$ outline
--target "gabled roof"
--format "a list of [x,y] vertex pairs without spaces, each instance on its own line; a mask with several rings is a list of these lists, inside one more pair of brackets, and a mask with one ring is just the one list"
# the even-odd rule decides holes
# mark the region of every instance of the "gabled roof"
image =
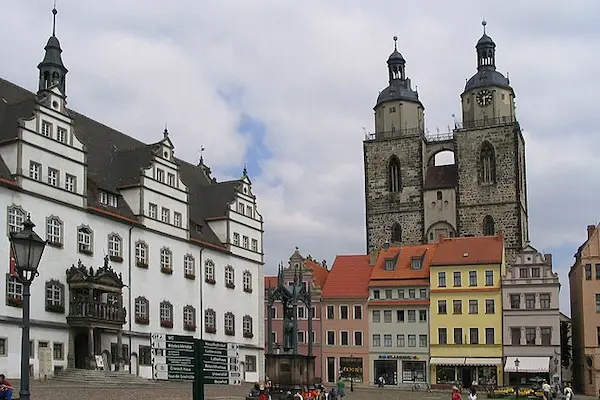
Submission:
[[[77,137],[86,147],[87,153],[89,190],[88,194],[88,206],[97,209],[106,209],[98,201],[97,190],[103,190],[118,194],[119,188],[139,184],[142,169],[150,165],[155,144],[147,144],[70,109],[69,114],[74,120],[74,130]],[[205,222],[207,218],[226,217],[229,205],[235,199],[236,189],[241,184],[240,180],[219,183],[204,174],[205,165],[194,165],[179,159],[174,160],[180,167],[181,179],[188,188],[191,226],[190,230],[192,238],[224,249],[225,247]],[[36,95],[29,91],[10,82],[0,78],[0,141],[15,139],[18,133],[18,119],[33,117],[36,104]],[[135,216],[122,197],[118,209],[111,208],[111,212],[115,215],[135,220]],[[0,178],[12,180],[12,176],[2,161],[0,165]]]
[[[391,286],[414,285],[418,285],[429,279],[429,267],[432,259],[436,251],[437,244],[426,244],[424,245],[413,245],[385,248],[380,251],[374,268],[370,278],[371,281],[369,285],[372,286],[379,284],[391,284],[390,280],[395,282]],[[421,269],[412,269],[412,259],[421,259]],[[389,271],[385,269],[386,260],[394,260],[394,269]]]
[[323,298],[355,298],[366,299],[369,294],[368,283],[373,267],[369,264],[369,255],[338,255],[335,260],[327,278],[323,291]]
[[330,272],[327,268],[317,262],[309,259],[304,259],[304,266],[312,271],[312,274],[314,278],[316,286],[322,289],[326,283],[328,279]]
[[465,237],[451,238],[444,238],[438,243],[438,247],[430,266],[447,266],[474,265],[479,264],[483,265],[490,264],[501,264],[504,257],[504,251],[503,236],[501,232],[496,236]]

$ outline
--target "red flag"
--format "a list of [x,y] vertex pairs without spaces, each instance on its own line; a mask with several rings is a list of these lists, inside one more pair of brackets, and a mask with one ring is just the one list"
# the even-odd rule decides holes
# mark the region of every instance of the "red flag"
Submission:
[[14,276],[15,277],[17,276],[16,269],[16,259],[14,256],[13,250],[11,246],[10,251],[9,271],[10,276]]

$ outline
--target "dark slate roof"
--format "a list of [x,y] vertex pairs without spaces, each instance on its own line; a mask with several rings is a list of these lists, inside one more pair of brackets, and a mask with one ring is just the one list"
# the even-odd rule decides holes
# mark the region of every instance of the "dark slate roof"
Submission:
[[451,164],[452,165],[433,166],[427,167],[424,185],[425,190],[452,188],[456,187],[458,182],[457,165]]
[[[118,210],[98,203],[97,191],[100,189],[118,194],[119,188],[139,184],[142,169],[150,165],[156,144],[147,144],[74,111],[68,110],[74,121],[75,135],[82,141],[88,154],[88,206],[100,209],[131,219],[136,219],[130,208],[121,197]],[[180,167],[181,179],[189,191],[190,219],[190,234],[192,238],[218,246],[224,247],[205,220],[226,217],[230,203],[234,201],[235,193],[241,186],[241,180],[219,182],[211,178],[203,172],[207,167],[203,165],[194,165],[179,159],[174,160]],[[18,119],[31,117],[36,104],[36,94],[0,78],[0,141],[17,138]],[[3,160],[0,164],[0,178],[13,179]]]
[[421,104],[418,96],[418,92],[410,87],[410,79],[401,80],[399,79],[395,79],[391,81],[390,85],[381,91],[377,99],[376,107],[380,104],[387,101],[402,100],[410,101],[415,102]]
[[488,87],[493,86],[507,89],[512,90],[508,78],[504,77],[504,75],[497,71],[493,69],[481,69],[472,77],[466,83],[464,92],[470,91],[470,90],[482,87]]

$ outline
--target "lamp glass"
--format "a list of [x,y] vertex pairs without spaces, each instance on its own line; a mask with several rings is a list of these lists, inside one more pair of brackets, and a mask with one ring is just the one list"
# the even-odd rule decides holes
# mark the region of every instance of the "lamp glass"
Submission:
[[31,283],[36,276],[39,265],[46,243],[47,242],[40,238],[33,230],[34,225],[29,216],[23,225],[24,227],[20,232],[12,232],[10,238],[11,248],[15,261],[17,274],[22,281]]

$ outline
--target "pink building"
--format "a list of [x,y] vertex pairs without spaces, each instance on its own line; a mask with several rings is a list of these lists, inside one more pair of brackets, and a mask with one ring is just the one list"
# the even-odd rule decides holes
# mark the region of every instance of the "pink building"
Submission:
[[[309,311],[313,316],[313,355],[316,356],[315,363],[315,377],[321,377],[322,353],[322,345],[321,306],[322,290],[329,273],[325,261],[318,263],[310,255],[303,258],[297,247],[290,258],[288,265],[284,270],[284,280],[286,284],[292,284],[296,268],[302,268],[303,285],[310,285],[312,297],[312,308],[308,310],[304,307],[298,307],[298,353],[308,355],[308,319]],[[268,346],[267,325],[268,311],[272,316],[272,329],[270,333],[272,339],[274,352],[283,350],[283,312],[281,303],[277,302],[271,309],[265,311],[265,350]],[[269,287],[275,288],[277,284],[277,276],[266,276],[265,281],[265,308],[267,304],[267,291]]]
[[369,376],[369,335],[368,331],[369,323],[366,304],[369,294],[369,281],[373,268],[370,264],[370,257],[362,255],[354,256],[337,256],[324,286],[321,315],[323,342],[322,367],[324,372],[323,381],[329,383],[336,382],[340,376],[344,379],[353,382],[358,385],[367,385],[372,380]]

